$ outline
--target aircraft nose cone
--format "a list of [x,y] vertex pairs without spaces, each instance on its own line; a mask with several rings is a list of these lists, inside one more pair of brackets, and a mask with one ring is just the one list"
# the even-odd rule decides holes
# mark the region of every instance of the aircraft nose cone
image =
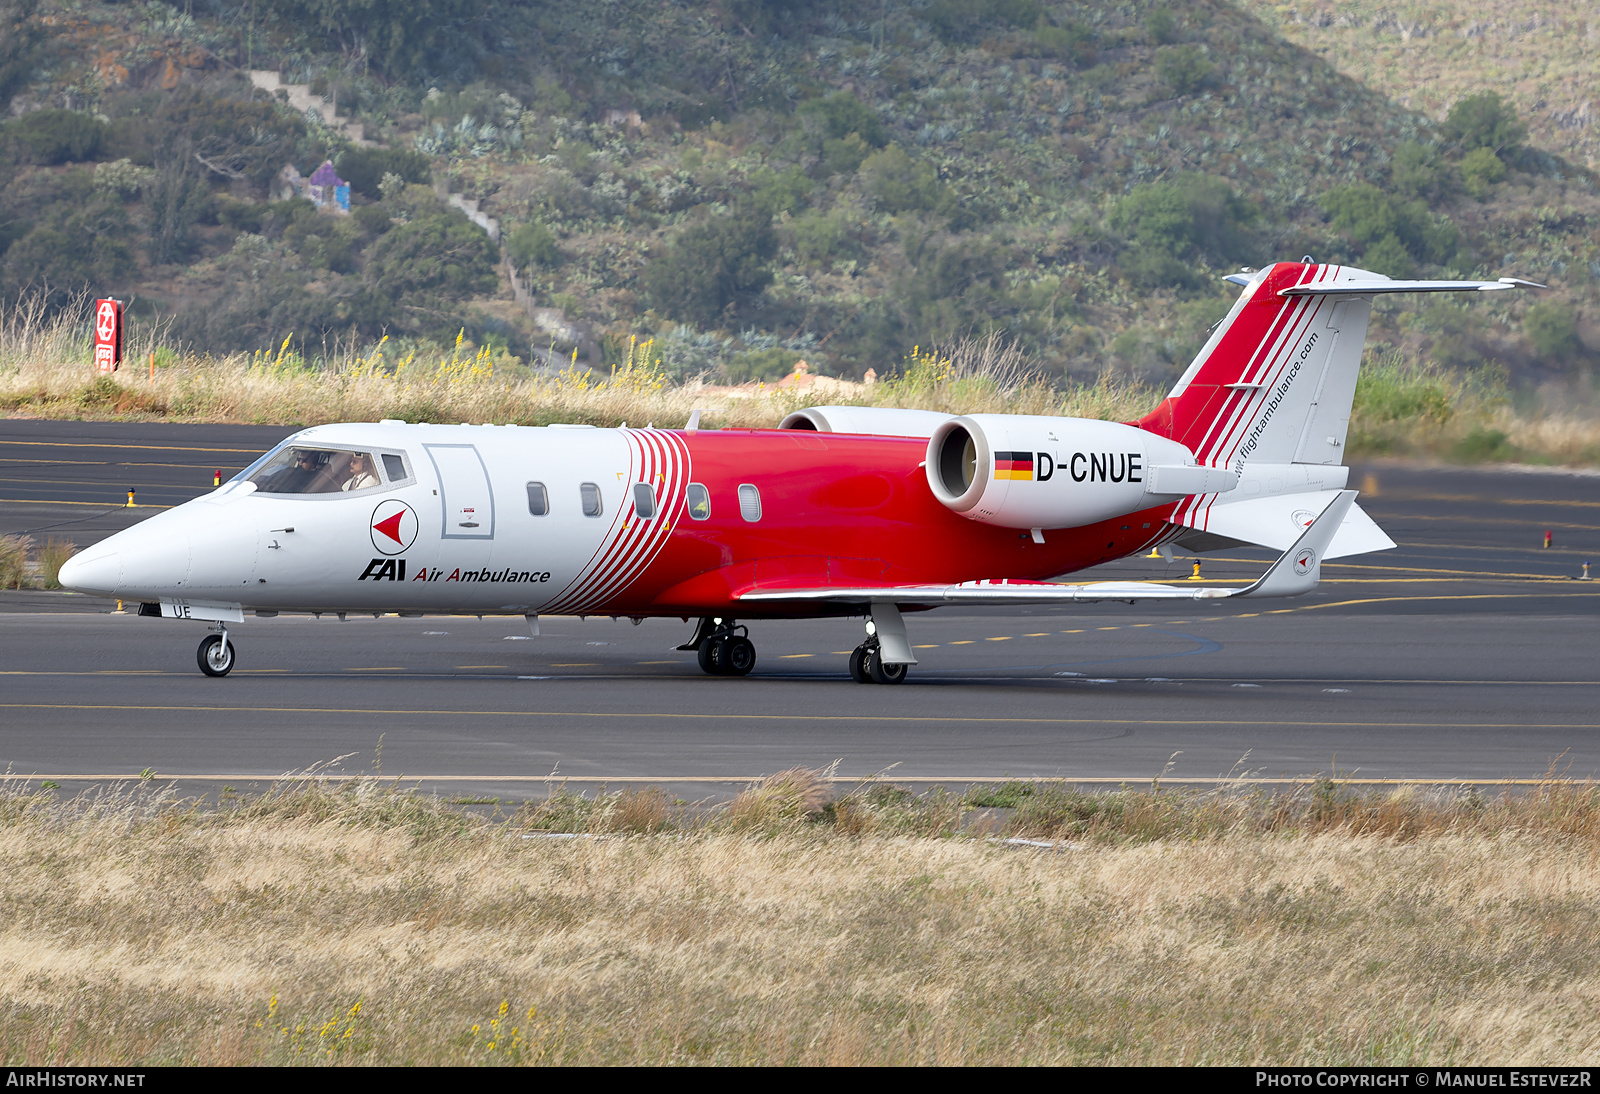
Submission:
[[69,559],[60,570],[58,580],[64,588],[83,593],[113,596],[120,581],[121,567],[121,557],[117,551],[102,551],[77,555]]

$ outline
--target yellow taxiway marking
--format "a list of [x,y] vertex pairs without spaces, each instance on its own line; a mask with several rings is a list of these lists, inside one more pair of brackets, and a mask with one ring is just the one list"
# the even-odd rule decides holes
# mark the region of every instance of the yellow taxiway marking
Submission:
[[[1240,726],[1325,728],[1512,729],[1600,729],[1600,723],[1546,723],[1526,721],[1504,723],[1325,720],[1241,719],[1028,718],[1024,717],[848,714],[843,715],[676,712],[652,711],[638,712],[436,709],[411,709],[257,706],[186,705],[167,703],[160,709],[215,713],[259,713],[316,715],[535,718],[570,718],[594,720],[733,721],[848,723],[870,722],[919,724],[934,723],[985,725],[1092,726]],[[124,711],[152,711],[147,704],[84,704],[4,703],[0,709],[25,710]]]
[[1511,498],[1475,495],[1383,493],[1383,500],[1467,502],[1528,506],[1537,505],[1547,505],[1600,508],[1600,502],[1592,501],[1545,499]]
[[1038,632],[1034,633],[1026,634],[1022,637],[1050,637],[1052,636],[1051,632]]
[[993,642],[1012,640],[1010,636],[1004,637],[992,637],[985,639],[988,641],[995,641]]
[[267,448],[219,448],[164,445],[134,445],[115,443],[61,442],[18,440],[0,440],[0,444],[39,447],[91,448],[136,450],[250,454],[259,456],[266,453]]
[[786,659],[809,658],[815,656],[814,654],[806,653],[799,653],[801,654],[781,655],[780,659]]
[[139,469],[144,468],[174,468],[199,470],[208,468],[236,474],[243,467],[233,466],[219,466],[214,463],[186,463],[136,462],[101,460],[34,459],[7,457],[0,457],[0,465],[11,464],[37,464],[67,467],[72,466],[116,467]]
[[460,665],[455,667],[459,670],[490,669],[505,669],[509,667],[505,665]]
[[548,667],[598,667],[599,663],[553,663]]
[[[6,483],[26,486],[49,485],[78,485],[114,489],[126,489],[116,484],[109,484],[103,481],[89,480],[20,479],[14,478],[0,478],[0,483]],[[217,488],[208,483],[203,484],[159,484],[153,488],[181,490],[203,490],[208,492]]]
[[[172,508],[172,506],[152,503],[137,503],[132,506],[126,506],[122,500],[110,499],[106,501],[94,502],[63,500],[17,499],[3,499],[6,505],[25,504],[79,506],[84,506],[100,508],[130,508],[161,509]],[[120,490],[124,488],[114,488]]]
[[406,671],[405,667],[395,666],[390,667],[347,667],[342,671],[351,672],[369,672],[392,671]]
[[951,645],[955,645],[974,644],[975,640],[958,640],[947,643]]
[[939,644],[925,644],[923,645],[916,645],[912,648],[921,649],[927,649],[938,648]]

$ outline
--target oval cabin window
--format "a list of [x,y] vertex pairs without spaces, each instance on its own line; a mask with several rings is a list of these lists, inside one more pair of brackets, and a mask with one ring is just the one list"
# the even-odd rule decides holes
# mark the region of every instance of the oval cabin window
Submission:
[[761,518],[762,512],[760,495],[757,486],[750,484],[741,484],[738,488],[738,493],[740,512],[743,519],[748,522],[758,522]]

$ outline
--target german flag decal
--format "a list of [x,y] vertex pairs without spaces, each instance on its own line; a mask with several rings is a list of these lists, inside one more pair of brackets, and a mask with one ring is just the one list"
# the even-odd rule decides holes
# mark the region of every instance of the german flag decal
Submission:
[[1034,476],[1034,453],[1023,451],[996,451],[994,479],[1032,480]]

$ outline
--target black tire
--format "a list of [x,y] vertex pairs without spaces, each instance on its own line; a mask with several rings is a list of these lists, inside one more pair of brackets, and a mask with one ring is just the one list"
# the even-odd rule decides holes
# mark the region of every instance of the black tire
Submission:
[[864,684],[872,681],[867,666],[869,651],[865,645],[860,645],[854,649],[850,655],[849,664],[850,675],[855,682]]
[[881,658],[881,650],[874,650],[868,660],[867,665],[870,677],[874,683],[883,684],[899,684],[905,680],[909,666],[903,663],[890,665],[884,664]]
[[717,675],[722,674],[721,663],[719,656],[719,646],[723,639],[707,639],[701,642],[697,650],[697,659],[700,667],[706,674]]
[[752,641],[745,637],[735,637],[727,640],[722,662],[724,674],[742,676],[749,674],[754,668],[756,661],[756,651]]
[[224,642],[223,636],[214,634],[202,640],[197,650],[197,661],[200,669],[206,676],[217,677],[225,676],[234,668],[236,657],[235,650],[231,642]]

